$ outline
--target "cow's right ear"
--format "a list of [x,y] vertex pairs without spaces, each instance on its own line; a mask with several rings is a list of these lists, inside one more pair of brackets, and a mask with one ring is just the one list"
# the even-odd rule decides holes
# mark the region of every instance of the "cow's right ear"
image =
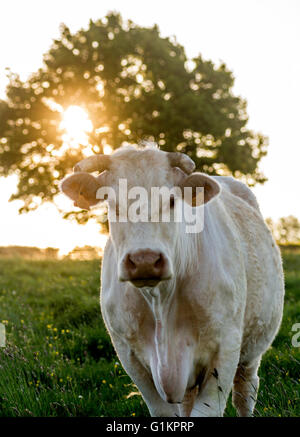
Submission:
[[95,205],[100,201],[96,197],[97,190],[102,186],[99,179],[86,172],[79,172],[65,178],[61,183],[60,187],[62,192],[74,201],[74,205],[80,208],[89,210],[91,206]]
[[192,188],[192,206],[198,206],[197,192],[197,188],[203,188],[204,194],[204,205],[210,201],[215,198],[219,195],[221,191],[221,187],[217,181],[213,178],[203,173],[197,172],[186,177],[184,181],[183,180],[180,186],[183,191],[186,186]]

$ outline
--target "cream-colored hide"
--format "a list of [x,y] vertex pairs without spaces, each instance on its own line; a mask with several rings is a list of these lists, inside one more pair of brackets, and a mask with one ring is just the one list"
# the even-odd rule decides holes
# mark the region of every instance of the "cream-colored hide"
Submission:
[[[106,245],[102,267],[101,309],[104,321],[122,365],[139,389],[152,416],[222,416],[231,390],[233,391],[233,402],[240,416],[252,416],[258,387],[257,372],[262,355],[271,344],[279,328],[282,315],[284,290],[282,266],[280,253],[263,219],[254,196],[247,186],[230,177],[210,177],[201,173],[191,179],[203,186],[206,194],[204,207],[204,227],[202,232],[189,234],[185,230],[185,223],[129,223],[110,223],[110,236]],[[63,182],[62,189],[76,187],[69,196],[80,201],[81,206],[94,204],[95,187],[106,185],[118,191],[119,178],[127,179],[128,187],[141,186],[148,191],[153,187],[189,186],[194,166],[190,158],[182,154],[168,154],[152,147],[140,149],[128,147],[117,150],[102,166],[101,155],[96,163],[91,156],[77,165],[78,178],[69,183]],[[124,277],[132,253],[161,254],[169,269],[167,279],[149,282],[145,278],[135,285]],[[94,186],[89,177],[86,197],[82,188],[83,173],[98,170],[102,172]],[[156,260],[157,255],[147,257]]]

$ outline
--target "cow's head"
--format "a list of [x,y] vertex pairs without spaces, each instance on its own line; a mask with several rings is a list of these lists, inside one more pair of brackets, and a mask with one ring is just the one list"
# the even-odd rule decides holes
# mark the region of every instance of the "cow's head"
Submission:
[[[120,281],[129,281],[138,287],[154,287],[161,281],[171,279],[176,269],[174,265],[174,255],[177,237],[182,230],[182,223],[176,221],[176,210],[182,207],[184,200],[177,194],[184,191],[184,187],[192,187],[193,195],[196,187],[204,187],[204,203],[208,202],[220,192],[220,185],[212,178],[202,173],[192,173],[195,167],[194,162],[185,154],[164,152],[156,148],[150,147],[139,149],[132,147],[122,147],[111,155],[95,155],[78,163],[75,168],[75,173],[62,181],[61,188],[63,192],[71,198],[76,206],[87,209],[106,198],[108,203],[110,234],[115,250],[118,266],[118,276]],[[153,196],[153,187],[163,188],[167,194],[170,189],[170,196],[159,196],[159,202],[155,205],[158,216],[151,212],[155,209],[152,202],[157,202]],[[166,222],[162,221],[162,214],[166,211],[166,218],[170,209],[170,220]],[[89,173],[96,171],[101,172],[97,178]],[[173,187],[178,187],[176,191],[171,192]]]

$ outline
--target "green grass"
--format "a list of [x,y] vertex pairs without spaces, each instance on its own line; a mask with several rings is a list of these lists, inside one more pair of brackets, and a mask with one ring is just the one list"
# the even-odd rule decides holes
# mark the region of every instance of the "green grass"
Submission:
[[[127,396],[138,391],[122,368],[115,354],[101,318],[99,308],[99,261],[26,261],[22,259],[0,259],[0,321],[6,325],[7,346],[0,349],[0,416],[147,416],[148,411],[140,395]],[[293,333],[290,329],[294,323],[300,323],[300,254],[288,252],[284,256],[286,280],[286,294],[284,318],[280,332],[270,350],[265,354],[260,370],[261,381],[258,401],[255,414],[259,416],[300,416],[299,392],[300,382],[300,348],[293,348],[291,342]],[[226,410],[226,416],[236,415],[230,401]]]

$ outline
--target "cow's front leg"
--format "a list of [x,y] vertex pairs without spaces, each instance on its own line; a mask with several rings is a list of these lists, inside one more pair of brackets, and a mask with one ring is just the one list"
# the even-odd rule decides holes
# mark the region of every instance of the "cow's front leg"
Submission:
[[233,381],[236,371],[240,354],[239,350],[225,349],[223,353],[219,351],[217,359],[213,361],[210,369],[203,386],[199,388],[199,392],[196,399],[191,413],[191,417],[223,416],[231,389],[232,389]]
[[156,417],[175,417],[179,415],[178,405],[173,405],[168,403],[163,400],[158,393],[155,387],[150,373],[141,363],[135,355],[133,351],[128,344],[115,334],[110,333],[116,350],[122,364],[126,372],[137,386],[141,393],[144,400],[145,400],[151,416]]

